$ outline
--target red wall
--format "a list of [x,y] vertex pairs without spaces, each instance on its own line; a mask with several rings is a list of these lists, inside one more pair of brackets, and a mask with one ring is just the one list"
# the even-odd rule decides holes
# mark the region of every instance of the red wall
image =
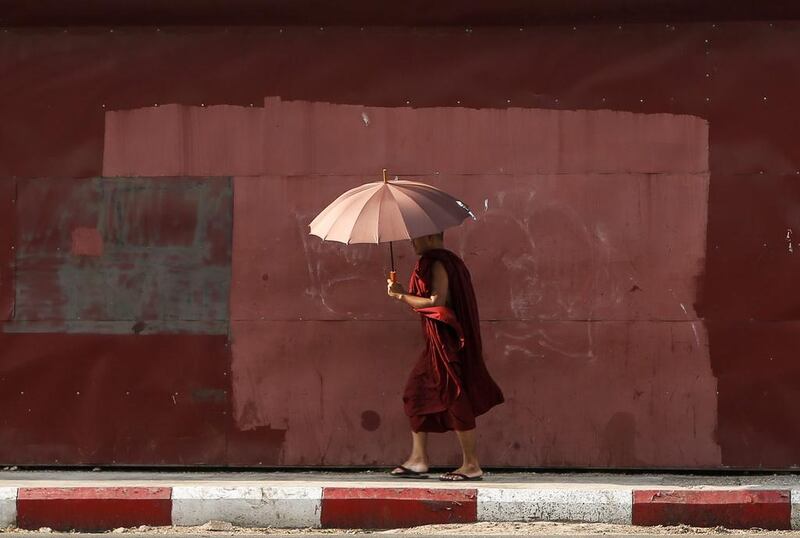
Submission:
[[[796,464],[800,438],[790,426],[795,387],[798,301],[791,292],[798,258],[800,148],[794,143],[794,96],[800,87],[794,56],[800,41],[800,24],[763,22],[471,28],[269,27],[9,29],[0,35],[2,124],[0,128],[0,303],[5,320],[0,337],[0,461],[19,464],[389,465],[403,457],[408,439],[399,391],[422,343],[417,319],[384,296],[385,247],[328,245],[306,235],[311,218],[342,190],[376,178],[380,168],[429,181],[463,198],[480,218],[446,234],[447,245],[466,259],[476,283],[489,365],[509,401],[480,420],[482,459],[490,466],[657,468],[788,468]],[[437,464],[457,462],[455,439],[441,435],[432,446]],[[403,279],[413,263],[408,245],[397,245]]]

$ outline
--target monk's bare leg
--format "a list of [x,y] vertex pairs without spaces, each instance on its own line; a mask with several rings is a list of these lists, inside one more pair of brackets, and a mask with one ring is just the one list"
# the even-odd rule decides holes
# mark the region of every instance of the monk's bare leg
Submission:
[[[429,463],[427,451],[427,446],[428,432],[412,432],[412,451],[410,457],[402,465],[406,468],[418,472],[427,472],[429,468]],[[403,471],[398,467],[391,472],[397,475]]]
[[480,467],[476,452],[476,429],[464,431],[456,431],[462,450],[463,463],[461,467],[452,472],[462,474],[468,477],[476,477],[482,475],[482,471]]

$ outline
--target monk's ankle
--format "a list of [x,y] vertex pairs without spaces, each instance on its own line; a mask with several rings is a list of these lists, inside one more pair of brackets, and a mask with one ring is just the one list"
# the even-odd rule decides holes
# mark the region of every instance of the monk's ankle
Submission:
[[477,461],[473,462],[464,462],[461,468],[466,470],[469,472],[480,472],[481,470],[479,463]]
[[406,466],[410,466],[409,465],[417,467],[421,467],[428,468],[428,462],[426,458],[411,457],[406,460]]

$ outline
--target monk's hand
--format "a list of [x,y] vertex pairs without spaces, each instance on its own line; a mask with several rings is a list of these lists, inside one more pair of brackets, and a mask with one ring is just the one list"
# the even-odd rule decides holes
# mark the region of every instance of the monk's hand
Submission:
[[394,282],[393,283],[391,279],[387,279],[387,292],[389,296],[399,300],[405,292],[401,284]]

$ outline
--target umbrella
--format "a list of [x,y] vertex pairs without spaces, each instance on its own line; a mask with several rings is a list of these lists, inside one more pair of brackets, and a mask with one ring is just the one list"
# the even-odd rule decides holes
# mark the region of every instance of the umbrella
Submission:
[[463,202],[432,186],[418,182],[406,180],[387,180],[387,174],[384,168],[382,181],[368,183],[345,192],[318,214],[310,224],[310,234],[325,240],[348,244],[361,243],[389,243],[391,266],[390,278],[394,281],[395,276],[392,242],[438,233],[450,227],[460,225],[466,217],[477,218]]

